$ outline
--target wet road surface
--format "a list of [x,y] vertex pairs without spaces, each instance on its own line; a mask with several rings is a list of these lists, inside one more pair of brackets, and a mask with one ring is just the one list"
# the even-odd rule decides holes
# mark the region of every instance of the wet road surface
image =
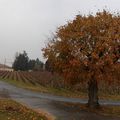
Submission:
[[[65,97],[57,96],[52,95],[43,93],[35,92],[28,90],[16,87],[5,82],[1,81],[0,82],[0,96],[10,97],[15,100],[24,104],[25,104],[34,109],[40,109],[44,111],[46,111],[52,115],[56,117],[57,120],[120,120],[120,118],[110,117],[100,115],[82,110],[79,108],[72,106],[68,106],[64,105],[64,102],[69,103],[87,103],[87,100],[76,98],[69,98]],[[107,101],[103,100],[105,101],[100,101],[100,104],[116,105],[120,105],[120,101],[115,101],[117,102],[111,101]]]

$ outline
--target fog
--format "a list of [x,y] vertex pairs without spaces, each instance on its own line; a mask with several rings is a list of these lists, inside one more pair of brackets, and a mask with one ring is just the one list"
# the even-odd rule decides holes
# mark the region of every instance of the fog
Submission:
[[94,13],[98,11],[98,9],[101,10],[106,9],[113,12],[114,11],[119,12],[120,10],[120,0],[0,0],[0,63],[4,63],[4,62],[6,58],[6,64],[10,65],[12,61],[13,63],[14,57],[16,52],[22,52],[24,49],[28,54],[28,55],[31,59],[40,58],[40,60],[45,61],[45,59],[43,58],[41,50],[45,45],[47,41],[48,37],[50,37],[52,33],[56,31],[57,27],[58,27],[67,23],[67,21],[72,20],[73,20],[76,14],[88,14],[92,12]]

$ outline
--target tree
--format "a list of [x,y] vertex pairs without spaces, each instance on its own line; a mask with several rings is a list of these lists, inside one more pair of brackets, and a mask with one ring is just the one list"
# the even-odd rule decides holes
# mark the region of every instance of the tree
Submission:
[[33,60],[29,60],[28,64],[28,68],[29,70],[33,70],[35,66],[36,62],[34,59]]
[[13,65],[13,69],[17,71],[19,70],[24,71],[28,70],[28,65],[29,59],[26,52],[24,50],[23,53],[20,53],[16,55]]
[[35,63],[34,70],[38,71],[43,70],[43,67],[44,63],[37,58],[35,61]]
[[45,70],[46,70],[53,73],[54,70],[53,69],[51,61],[48,59],[47,60],[45,63]]
[[[111,13],[104,10],[103,12],[97,12],[96,15],[90,15],[86,16],[78,15],[76,17],[73,21],[67,23],[66,25],[59,27],[55,35],[49,42],[47,46],[43,49],[44,53],[44,57],[51,60],[52,65],[54,68],[54,70],[64,77],[66,82],[70,84],[74,84],[78,81],[83,82],[87,82],[88,84],[88,95],[89,99],[88,102],[88,106],[93,108],[99,106],[98,97],[98,83],[102,80],[100,79],[102,75],[103,74],[108,70],[112,70],[113,66],[117,63],[120,58],[120,16],[119,14],[115,15],[111,14]],[[82,74],[84,77],[84,79],[81,79]],[[107,80],[109,79],[105,79],[103,80]],[[111,79],[108,80],[112,81]]]

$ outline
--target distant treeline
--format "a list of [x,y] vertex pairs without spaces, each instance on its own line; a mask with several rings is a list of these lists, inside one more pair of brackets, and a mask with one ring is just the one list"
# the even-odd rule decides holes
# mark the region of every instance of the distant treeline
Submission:
[[12,66],[15,71],[20,71],[18,70],[22,71],[26,71],[30,70],[39,71],[44,69],[44,63],[37,58],[38,59],[31,59],[29,58],[27,53],[25,52],[27,51],[23,51],[23,53],[17,53],[15,57],[15,59]]

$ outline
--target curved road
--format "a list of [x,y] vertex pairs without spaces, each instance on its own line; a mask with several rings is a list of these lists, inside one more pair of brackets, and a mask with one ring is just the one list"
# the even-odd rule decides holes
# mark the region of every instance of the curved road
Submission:
[[[49,113],[56,117],[57,120],[120,120],[120,118],[110,117],[99,115],[98,115],[94,113],[87,112],[83,110],[82,110],[78,107],[72,106],[68,106],[63,103],[86,103],[87,101],[87,100],[76,98],[69,98],[65,97],[57,96],[52,95],[43,93],[35,92],[28,90],[16,87],[5,82],[1,81],[0,82],[0,96],[4,95],[2,96],[10,97],[15,100],[24,104],[25,104],[34,109],[41,109],[48,112]],[[116,105],[120,105],[120,101],[115,101],[117,102],[111,101],[100,101],[101,104]]]

